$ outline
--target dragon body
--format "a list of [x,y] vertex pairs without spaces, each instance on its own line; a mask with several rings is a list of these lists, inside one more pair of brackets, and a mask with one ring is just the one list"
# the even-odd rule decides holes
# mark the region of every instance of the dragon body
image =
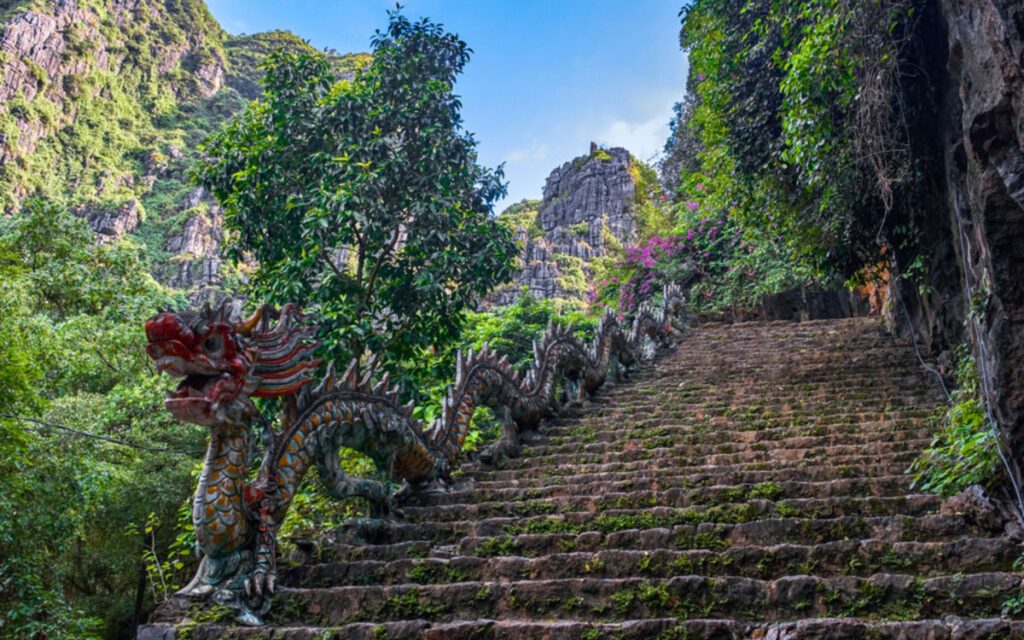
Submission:
[[[503,438],[480,457],[487,462],[517,454],[519,433],[533,429],[567,402],[581,401],[611,377],[620,377],[630,366],[650,355],[651,346],[669,339],[681,324],[684,303],[677,288],[667,287],[660,310],[643,305],[626,328],[610,313],[603,316],[591,341],[585,344],[568,329],[552,323],[534,347],[534,361],[523,375],[490,348],[458,355],[455,381],[448,389],[440,416],[427,428],[413,418],[413,406],[399,404],[397,387],[391,386],[386,375],[377,381],[374,363],[352,363],[340,377],[331,364],[317,385],[312,376],[322,363],[315,356],[314,328],[293,304],[278,311],[266,306],[244,321],[229,322],[227,307],[181,312],[161,312],[146,322],[149,354],[159,370],[182,379],[164,403],[175,418],[209,427],[211,439],[192,507],[201,566],[192,582],[178,594],[185,597],[207,597],[238,610],[241,621],[259,625],[275,584],[276,534],[310,466],[317,465],[324,488],[334,497],[363,496],[380,512],[388,512],[394,496],[388,484],[373,479],[351,478],[340,469],[339,450],[344,447],[366,453],[389,480],[406,483],[402,491],[415,491],[434,483],[444,483],[458,461],[476,407],[492,407],[504,424]],[[281,397],[284,408],[278,425],[267,424],[252,399]],[[250,469],[256,426],[265,428],[267,445],[258,470]]]

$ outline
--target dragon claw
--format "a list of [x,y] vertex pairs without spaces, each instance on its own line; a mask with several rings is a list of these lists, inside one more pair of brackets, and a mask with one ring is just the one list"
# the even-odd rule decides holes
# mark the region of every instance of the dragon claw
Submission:
[[255,570],[250,578],[246,579],[244,586],[247,597],[260,597],[274,595],[276,583],[276,578],[275,574],[264,569]]

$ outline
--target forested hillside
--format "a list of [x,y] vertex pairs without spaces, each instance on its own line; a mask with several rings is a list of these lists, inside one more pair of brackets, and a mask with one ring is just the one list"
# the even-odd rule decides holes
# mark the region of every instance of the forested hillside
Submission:
[[[0,22],[0,104],[0,205],[6,213],[17,211],[27,197],[41,197],[87,219],[98,236],[108,239],[131,235],[159,282],[202,298],[204,289],[237,288],[238,270],[220,261],[220,212],[216,203],[188,177],[203,139],[259,94],[260,62],[273,50],[313,51],[302,39],[285,31],[231,37],[220,28],[201,1],[49,2],[22,0],[6,3]],[[334,71],[347,77],[366,60],[366,55],[331,56]]]
[[[168,421],[162,409],[163,385],[146,366],[141,322],[159,306],[181,306],[238,288],[241,268],[221,261],[221,209],[190,177],[202,141],[259,94],[260,63],[273,51],[312,52],[310,45],[288,31],[232,36],[224,32],[200,1],[13,1],[0,4],[0,235],[0,361],[0,409],[5,463],[0,531],[0,635],[22,637],[125,636],[133,617],[174,586],[174,579],[161,575],[155,562],[168,563],[168,547],[188,518],[186,502],[205,441],[203,432]],[[339,77],[349,77],[368,57],[330,55],[330,64]],[[148,561],[154,582],[138,584]],[[187,564],[193,559],[185,541],[179,551]],[[82,438],[74,429],[107,439]]]
[[[279,568],[338,543],[339,557],[372,561],[339,530],[353,518],[387,515],[387,526],[355,529],[372,537],[414,535],[394,491],[402,484],[402,465],[452,471],[428,456],[437,434],[426,427],[456,424],[457,462],[498,460],[495,451],[515,452],[513,411],[464,373],[487,359],[502,392],[537,383],[540,391],[514,407],[532,416],[558,417],[566,407],[607,413],[557,437],[560,474],[576,478],[570,457],[588,446],[604,456],[585,480],[608,489],[605,474],[678,468],[674,446],[702,446],[731,465],[738,485],[719,491],[687,476],[677,490],[722,494],[725,504],[683,513],[657,511],[682,494],[656,489],[616,497],[636,512],[550,519],[557,502],[532,492],[521,506],[484,493],[446,514],[446,495],[417,504],[440,548],[386,540],[365,576],[341,573],[342,594],[372,579],[464,583],[467,576],[451,567],[457,547],[490,569],[521,564],[522,537],[599,534],[664,550],[663,526],[688,527],[674,540],[716,564],[674,556],[679,574],[733,571],[727,548],[743,524],[799,546],[801,530],[822,534],[808,554],[849,537],[824,521],[851,479],[807,475],[798,462],[885,450],[885,503],[844,494],[856,508],[886,521],[878,534],[896,563],[902,517],[923,519],[906,542],[945,545],[964,532],[1000,550],[996,590],[976,588],[985,615],[1020,616],[1022,597],[1009,551],[1023,510],[1019,461],[1024,454],[1024,9],[1009,0],[694,0],[679,9],[679,46],[689,66],[659,166],[644,166],[625,149],[595,146],[554,169],[541,198],[493,210],[507,191],[502,168],[481,165],[471,122],[463,122],[458,81],[476,48],[431,19],[410,20],[405,9],[389,12],[370,53],[339,56],[283,31],[229,36],[199,0],[9,0],[0,2],[0,637],[127,638],[199,570],[191,498],[224,414],[219,400],[197,421],[175,420],[164,398],[199,402],[225,389],[248,402],[231,427],[248,519],[266,518],[276,487],[255,482],[276,438],[299,423],[300,409],[333,386],[389,409],[345,416],[346,442],[310,439],[334,468],[319,481],[289,487],[281,522],[260,520],[262,562],[257,572],[248,546],[223,562],[231,585],[216,592],[234,609],[199,603],[194,610],[165,606],[165,620],[186,637],[198,625],[253,614],[241,593]],[[658,585],[572,597],[542,583],[530,601],[505,588],[461,590],[460,616],[486,606],[523,615],[548,609],[589,617],[564,628],[567,638],[719,629],[674,619],[700,617],[684,592]],[[587,404],[607,373],[610,382],[641,365],[631,345],[645,342],[637,331],[614,332],[669,311],[666,290],[684,296],[693,323],[877,317],[899,340],[893,347],[872,320],[827,324],[710,326],[685,378],[729,393],[708,412],[701,395],[672,381],[651,386],[667,404],[611,393],[618,405]],[[861,591],[791,592],[779,610],[786,619],[851,612],[875,616],[866,625],[938,612],[924,599],[925,575],[889,580],[900,598],[890,600],[873,581]],[[382,619],[414,635],[445,612],[446,601],[369,589]],[[835,382],[852,423],[793,424],[805,391],[827,395]],[[770,449],[795,464],[781,489],[765,474],[770,468],[744,468],[732,442],[714,441],[714,420],[748,438],[743,454],[773,466]],[[814,566],[776,558],[734,567],[768,594],[780,576],[809,576]],[[761,358],[786,391],[770,408],[742,358]],[[506,468],[466,467],[504,492],[531,456]],[[459,538],[489,509],[501,515],[501,535]],[[663,349],[684,334],[663,317],[643,352]],[[837,576],[884,569],[845,549]],[[278,622],[328,613],[303,609],[297,581]],[[621,627],[608,616],[665,613],[661,626]],[[191,351],[199,369],[176,369],[160,358],[172,347]],[[261,348],[277,380],[262,384],[246,368]],[[352,496],[336,487],[367,480],[385,504]],[[416,455],[391,451],[382,431],[419,444]],[[629,416],[643,432],[636,442],[607,416]],[[888,416],[905,412],[913,424],[893,436]],[[871,376],[860,370],[856,344],[868,345]],[[629,354],[627,363],[600,349],[600,339]],[[578,572],[616,571],[591,557]],[[376,614],[345,609],[345,624]],[[948,564],[922,560],[921,571],[945,571]],[[413,556],[431,550],[429,576]],[[431,488],[455,486],[459,468]],[[231,351],[225,370],[209,363]]]

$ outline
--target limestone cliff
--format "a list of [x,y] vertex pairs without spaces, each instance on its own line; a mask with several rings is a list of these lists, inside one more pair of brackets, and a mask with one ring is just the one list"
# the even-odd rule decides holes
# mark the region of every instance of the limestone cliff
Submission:
[[[285,31],[233,37],[223,31],[200,0],[14,0],[0,4],[0,208],[6,214],[15,213],[26,196],[38,196],[61,203],[88,220],[101,242],[130,234],[147,249],[156,276],[170,286],[189,290],[193,298],[203,297],[232,277],[223,273],[220,257],[220,212],[204,191],[195,189],[187,176],[200,142],[258,94],[259,64],[273,50],[313,50],[304,41]],[[367,55],[334,57],[337,74],[351,74]]]
[[[914,37],[913,66],[920,71],[918,81],[909,80],[902,93],[913,114],[911,139],[922,191],[915,201],[927,204],[909,213],[898,213],[898,223],[914,229],[928,258],[921,282],[902,280],[894,285],[893,325],[904,331],[912,330],[925,352],[929,352],[942,366],[952,345],[970,339],[982,376],[982,387],[1017,461],[1024,456],[1024,281],[1024,127],[1024,5],[1010,0],[932,0],[924,4]],[[907,263],[913,254],[897,248],[897,262]]]
[[1016,454],[1024,453],[1024,316],[1024,178],[1024,5],[1014,1],[942,0],[942,10],[948,27],[949,57],[947,63],[955,93],[949,93],[950,137],[946,157],[947,194],[955,247],[966,270],[964,295],[976,324],[972,337],[985,378],[984,383],[998,422],[1006,428]]
[[525,291],[538,298],[581,298],[588,291],[591,262],[624,245],[635,241],[637,232],[638,161],[624,148],[601,149],[592,144],[590,153],[565,163],[549,175],[543,190],[543,199],[537,206],[535,219],[527,221],[523,218],[523,203],[502,215],[514,217],[518,240],[523,247],[521,257],[522,267],[514,283],[492,294],[487,301],[499,305],[512,303]]

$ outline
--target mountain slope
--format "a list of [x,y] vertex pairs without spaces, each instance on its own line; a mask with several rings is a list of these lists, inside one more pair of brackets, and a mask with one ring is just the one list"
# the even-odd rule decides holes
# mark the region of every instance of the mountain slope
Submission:
[[[101,239],[132,233],[145,244],[154,272],[164,283],[193,291],[220,283],[226,276],[218,260],[220,213],[205,194],[190,185],[188,173],[202,139],[259,94],[259,63],[273,50],[312,51],[310,45],[284,31],[233,37],[224,33],[201,0],[15,0],[0,7],[0,206],[6,214],[16,211],[25,197],[36,195],[65,204],[88,219]],[[364,54],[334,58],[338,75],[350,74],[368,58]]]

